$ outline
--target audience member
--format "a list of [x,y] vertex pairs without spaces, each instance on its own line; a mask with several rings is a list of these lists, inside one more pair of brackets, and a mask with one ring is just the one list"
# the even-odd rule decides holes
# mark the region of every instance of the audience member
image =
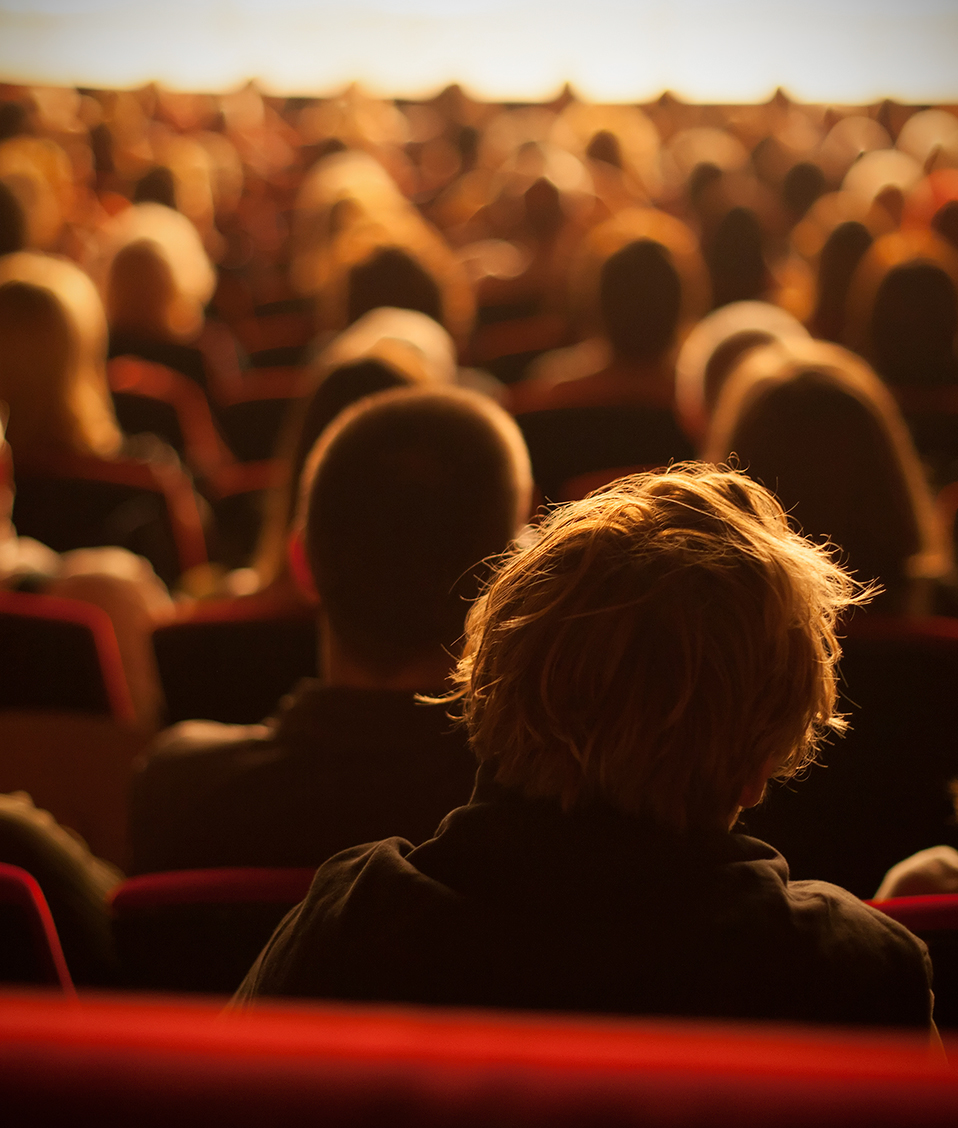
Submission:
[[717,406],[704,452],[707,459],[720,464],[734,454],[751,477],[773,490],[799,528],[813,539],[838,546],[848,567],[860,581],[877,581],[883,586],[874,606],[892,613],[926,613],[933,605],[936,584],[950,575],[950,557],[913,444],[893,398],[867,365],[852,353],[832,344],[796,338],[747,353],[732,373]]
[[446,817],[436,837],[417,847],[399,837],[346,850],[320,868],[307,899],[283,921],[237,994],[240,1002],[275,994],[444,1004],[930,1026],[928,954],[909,932],[836,886],[789,881],[786,863],[771,847],[730,831],[743,807],[759,803],[769,777],[790,778],[811,759],[822,734],[843,724],[835,712],[838,615],[863,597],[860,589],[824,552],[790,531],[784,512],[769,493],[740,475],[687,465],[666,473],[627,478],[550,516],[532,544],[508,557],[468,616],[466,643],[458,669],[463,714],[481,767],[472,801]]
[[192,721],[168,731],[141,764],[134,784],[132,808],[133,865],[135,872],[223,865],[316,865],[346,846],[396,832],[422,842],[449,808],[468,801],[476,765],[461,734],[452,731],[442,705],[422,705],[415,693],[442,690],[454,660],[468,600],[476,594],[489,557],[503,551],[527,514],[530,490],[528,461],[518,430],[502,410],[482,396],[462,390],[399,389],[366,399],[343,414],[321,437],[305,480],[305,552],[319,601],[322,683],[303,683],[272,720],[247,728]]

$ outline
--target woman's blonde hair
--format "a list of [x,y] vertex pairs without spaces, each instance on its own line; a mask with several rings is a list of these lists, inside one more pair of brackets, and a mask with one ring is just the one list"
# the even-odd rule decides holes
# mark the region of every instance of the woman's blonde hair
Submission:
[[57,451],[112,458],[120,448],[122,436],[114,414],[105,372],[107,329],[101,302],[92,281],[71,261],[31,252],[19,252],[0,259],[0,398],[9,404],[10,414],[7,436],[18,460]]
[[464,718],[478,759],[493,765],[497,781],[531,796],[558,800],[566,810],[593,798],[683,831],[727,828],[744,789],[762,770],[787,779],[812,760],[824,734],[845,727],[836,710],[837,623],[842,610],[869,597],[824,551],[792,532],[782,509],[769,492],[738,473],[690,463],[660,473],[631,476],[554,512],[543,524],[534,543],[507,558],[468,615],[464,651],[456,673]]

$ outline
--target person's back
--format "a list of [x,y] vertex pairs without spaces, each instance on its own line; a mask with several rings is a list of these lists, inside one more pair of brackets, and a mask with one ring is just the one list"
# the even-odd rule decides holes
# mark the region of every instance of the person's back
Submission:
[[303,682],[284,703],[278,716],[258,726],[229,726],[193,721],[169,730],[143,762],[134,784],[132,813],[133,867],[136,872],[227,865],[310,866],[351,844],[397,832],[419,841],[431,835],[445,812],[469,799],[476,766],[463,734],[453,731],[443,706],[420,704],[415,693],[442,691],[453,659],[468,599],[476,593],[486,558],[504,550],[528,506],[528,464],[517,429],[501,409],[477,394],[449,390],[401,389],[367,398],[346,412],[324,433],[306,469],[304,550],[319,599],[322,682]]
[[740,475],[690,466],[625,479],[548,517],[534,543],[508,557],[470,613],[458,676],[464,718],[481,765],[472,802],[448,815],[435,838],[416,848],[395,838],[345,851],[319,870],[308,898],[281,925],[240,989],[237,1002],[275,994],[467,1005],[864,1023],[930,1024],[929,964],[920,941],[843,890],[818,882],[790,883],[784,859],[761,842],[730,832],[743,808],[759,802],[769,777],[789,778],[812,758],[823,733],[843,727],[836,714],[837,616],[865,596],[827,554],[793,533],[773,496]]

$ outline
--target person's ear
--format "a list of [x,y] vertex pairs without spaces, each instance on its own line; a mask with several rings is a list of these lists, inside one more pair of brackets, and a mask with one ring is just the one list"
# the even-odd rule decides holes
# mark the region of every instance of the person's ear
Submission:
[[752,775],[746,782],[742,789],[739,799],[740,808],[747,809],[758,805],[764,797],[768,781],[776,769],[776,757],[769,757]]

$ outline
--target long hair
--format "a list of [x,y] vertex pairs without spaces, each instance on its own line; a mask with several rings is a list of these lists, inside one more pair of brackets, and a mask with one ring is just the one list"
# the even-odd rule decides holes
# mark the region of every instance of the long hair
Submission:
[[105,372],[106,346],[106,322],[96,289],[88,277],[70,261],[24,251],[0,259],[0,398],[9,404],[8,439],[18,459],[56,451],[110,457],[118,452],[122,438],[113,410]]

